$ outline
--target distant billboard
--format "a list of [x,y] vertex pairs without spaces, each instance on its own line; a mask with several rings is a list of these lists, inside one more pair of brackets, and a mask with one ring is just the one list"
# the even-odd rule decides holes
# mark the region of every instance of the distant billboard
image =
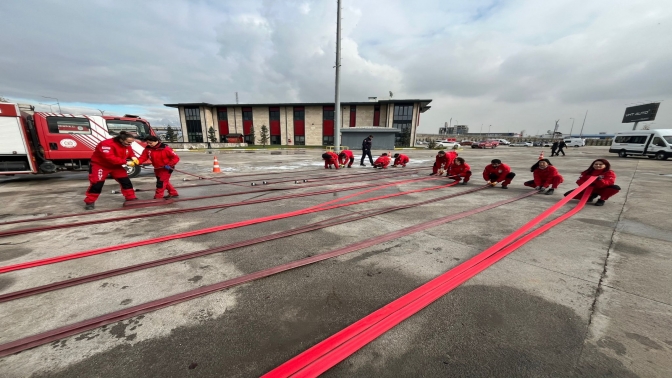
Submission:
[[644,121],[651,121],[655,119],[660,103],[650,103],[626,108],[622,123],[628,123]]

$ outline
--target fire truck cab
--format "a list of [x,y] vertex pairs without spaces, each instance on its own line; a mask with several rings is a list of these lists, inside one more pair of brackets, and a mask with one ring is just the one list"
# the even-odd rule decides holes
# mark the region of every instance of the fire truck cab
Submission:
[[[63,171],[83,171],[88,170],[91,156],[98,143],[115,136],[121,131],[127,131],[137,136],[132,146],[136,157],[141,154],[146,144],[142,142],[148,135],[156,135],[146,120],[134,115],[126,115],[122,117],[110,116],[93,116],[35,112],[33,106],[7,103],[0,103],[0,132],[3,136],[0,140],[0,175],[29,174],[45,174]],[[129,177],[136,177],[140,172],[140,167],[127,167]]]

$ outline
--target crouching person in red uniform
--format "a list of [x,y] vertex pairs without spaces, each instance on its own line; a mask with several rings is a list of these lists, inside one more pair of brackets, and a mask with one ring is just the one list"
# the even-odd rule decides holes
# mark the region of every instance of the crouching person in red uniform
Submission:
[[403,154],[396,153],[394,156],[395,160],[394,159],[393,167],[396,167],[400,165],[403,167],[406,167],[406,165],[410,160],[408,156]]
[[465,185],[468,183],[472,174],[470,167],[463,158],[457,157],[449,167],[448,176],[453,179],[458,181],[462,180],[462,184]]
[[563,182],[563,178],[547,158],[540,160],[531,167],[531,172],[533,172],[533,179],[524,183],[525,186],[532,187],[541,192],[545,192],[546,196],[553,194],[554,190],[558,188],[559,184]]
[[116,137],[102,141],[96,147],[90,161],[89,170],[89,177],[90,185],[86,192],[86,196],[84,200],[86,210],[93,210],[95,207],[95,202],[98,198],[101,192],[108,174],[120,184],[122,193],[127,201],[136,200],[135,192],[124,165],[135,166],[140,162],[135,157],[131,146],[135,139],[132,134],[122,131]]
[[332,164],[336,168],[334,169],[339,169],[339,165],[338,156],[333,152],[328,152],[322,154],[322,158],[324,159],[325,165],[325,169],[330,169]]
[[346,166],[346,162],[348,168],[351,168],[354,161],[354,154],[349,150],[343,150],[339,153],[338,158],[339,163],[342,167]]
[[375,168],[382,169],[386,169],[390,163],[391,160],[387,153],[384,153],[374,161],[373,167]]
[[483,172],[483,177],[489,185],[493,186],[501,182],[502,189],[507,189],[512,180],[515,176],[515,173],[513,173],[508,165],[504,164],[498,159],[493,159],[490,165],[486,166]]
[[154,199],[163,199],[164,191],[168,190],[168,196],[164,198],[178,197],[179,194],[169,181],[174,168],[180,159],[170,147],[164,144],[155,136],[149,136],[146,138],[147,146],[139,158],[140,164],[143,164],[150,160],[154,168],[155,175],[157,180]]
[[441,149],[436,156],[436,160],[433,167],[433,170],[430,176],[438,174],[440,170],[448,172],[450,166],[456,158],[458,156],[457,152],[451,151],[447,153]]
[[[588,169],[582,172],[578,180],[576,181],[577,185],[580,185],[587,181],[589,177],[594,176],[599,177],[589,186],[593,187],[593,191],[590,196],[588,202],[592,202],[596,197],[600,197],[594,206],[603,206],[606,200],[616,194],[621,190],[620,186],[615,185],[616,175],[610,168],[610,163],[605,159],[596,159]],[[581,194],[579,193],[574,199],[580,199]],[[563,194],[566,196],[572,191],[570,191]]]

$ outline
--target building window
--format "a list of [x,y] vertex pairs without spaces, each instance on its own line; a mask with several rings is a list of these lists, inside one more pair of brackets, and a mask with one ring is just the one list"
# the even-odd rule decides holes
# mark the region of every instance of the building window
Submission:
[[200,116],[200,109],[197,107],[185,107],[184,109],[187,129],[187,138],[188,142],[203,143],[203,134]]
[[396,134],[395,141],[395,147],[410,147],[412,128],[413,106],[412,104],[402,104],[398,105],[395,105],[394,110],[393,123],[393,127],[398,129],[402,132]]
[[280,112],[279,107],[269,107],[269,122],[270,144],[273,145],[281,145],[281,135],[280,116]]
[[333,146],[334,144],[334,136],[323,136],[323,145],[326,146]]
[[243,108],[242,111],[242,120],[245,121],[252,121],[252,112],[251,108]]
[[294,107],[293,111],[294,115],[294,139],[295,137],[294,145],[305,145],[305,109],[302,107]]
[[220,138],[220,142],[227,143],[227,138],[225,137],[229,134],[228,117],[227,108],[217,108],[218,122],[218,126]]
[[355,127],[356,125],[356,106],[352,105],[350,108],[350,127]]
[[381,106],[377,105],[375,106],[374,107],[374,111],[373,126],[380,126],[380,107]]
[[323,106],[323,140],[322,145],[327,146],[334,144],[334,134],[335,130],[334,120],[335,112],[333,106]]
[[269,120],[272,121],[280,121],[280,113],[279,108],[275,107],[276,108],[269,108]]
[[253,122],[252,113],[252,108],[246,107],[248,108],[242,108],[242,116],[243,126],[244,142],[250,145],[255,145],[255,139]]
[[270,144],[273,145],[280,145],[281,143],[281,136],[279,135],[271,135],[270,138]]

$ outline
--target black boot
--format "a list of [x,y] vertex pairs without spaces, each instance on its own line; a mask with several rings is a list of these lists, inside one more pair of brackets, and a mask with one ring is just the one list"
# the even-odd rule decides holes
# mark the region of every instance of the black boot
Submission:
[[[591,202],[599,195],[593,194],[592,193],[589,197],[587,202],[589,203],[593,203]],[[602,205],[596,205],[598,206],[602,206],[604,203],[604,201],[600,200],[597,202],[602,201]]]
[[550,195],[554,193],[554,189],[552,188],[550,189],[548,189],[545,194],[548,195]]
[[87,203],[85,206],[85,210],[94,210],[95,208],[95,204],[93,203]]
[[601,199],[598,199],[596,203],[595,202],[595,206],[603,206],[605,203],[605,201]]

